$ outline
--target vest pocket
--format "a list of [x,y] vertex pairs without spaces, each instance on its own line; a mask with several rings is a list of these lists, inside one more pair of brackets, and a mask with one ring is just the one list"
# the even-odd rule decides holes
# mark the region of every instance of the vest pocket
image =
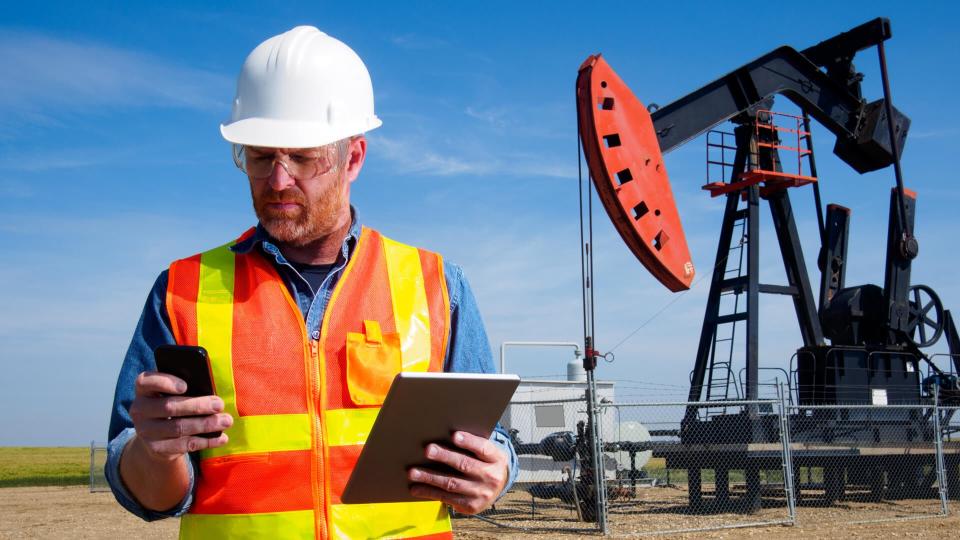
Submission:
[[401,371],[402,365],[400,338],[399,333],[382,333],[379,324],[375,321],[364,320],[364,333],[348,332],[346,345],[347,359],[347,384],[351,399],[355,405],[381,405],[394,378]]

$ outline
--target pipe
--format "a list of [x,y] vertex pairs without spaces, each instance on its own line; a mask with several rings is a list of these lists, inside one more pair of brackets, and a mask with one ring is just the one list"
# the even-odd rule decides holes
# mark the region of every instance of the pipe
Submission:
[[551,342],[529,341],[506,341],[501,343],[500,354],[500,373],[506,374],[506,349],[508,346],[513,347],[519,346],[530,347],[570,347],[574,348],[574,352],[575,358],[580,358],[582,354],[579,344],[574,342]]

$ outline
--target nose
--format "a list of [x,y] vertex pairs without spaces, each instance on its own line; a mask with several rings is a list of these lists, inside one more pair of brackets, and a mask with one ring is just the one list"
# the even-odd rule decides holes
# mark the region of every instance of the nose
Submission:
[[275,159],[273,169],[269,179],[269,184],[272,189],[276,191],[283,191],[289,188],[295,184],[295,178],[290,174],[285,162],[280,159]]

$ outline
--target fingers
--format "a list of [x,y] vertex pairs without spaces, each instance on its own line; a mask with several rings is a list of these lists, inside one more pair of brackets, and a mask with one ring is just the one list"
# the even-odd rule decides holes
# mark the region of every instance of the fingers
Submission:
[[232,426],[233,420],[229,414],[218,414],[199,417],[179,417],[167,419],[157,419],[153,418],[144,420],[137,425],[137,434],[148,440],[158,440],[182,438],[200,434],[221,431]]
[[139,374],[135,381],[135,392],[137,396],[142,396],[165,394],[181,394],[186,391],[187,387],[186,382],[179,378],[169,374],[157,372],[146,371]]
[[135,422],[139,419],[209,415],[219,413],[224,410],[224,404],[221,398],[216,396],[190,397],[177,396],[165,397],[158,397],[138,396],[131,406],[131,416]]
[[478,490],[478,486],[476,482],[463,478],[439,473],[427,469],[419,468],[411,468],[408,474],[408,479],[412,482],[420,483],[437,487],[448,494],[456,494],[473,496],[477,494]]
[[499,463],[503,454],[490,439],[477,436],[467,432],[459,431],[454,433],[452,439],[455,445],[459,447],[470,451],[480,460],[487,463]]
[[493,503],[507,481],[508,471],[506,455],[487,439],[463,432],[455,432],[452,439],[457,448],[445,448],[436,444],[428,444],[425,450],[426,456],[433,461],[447,465],[461,474],[453,474],[443,473],[419,467],[411,468],[408,472],[408,479],[413,483],[409,492],[416,497],[438,500],[450,505],[459,512],[467,514],[475,514],[487,508]]
[[472,456],[458,451],[446,448],[436,444],[428,444],[425,450],[426,457],[432,460],[449,466],[468,477],[475,475],[479,472],[484,463]]
[[490,440],[465,432],[455,432],[452,438],[454,444],[468,452],[464,453],[435,444],[426,445],[426,456],[430,459],[447,465],[468,476],[474,475],[485,469],[487,465],[496,465],[501,466],[506,464],[506,456]]
[[228,414],[222,413],[211,415],[194,417],[148,418],[135,421],[136,437],[155,460],[171,460],[189,452],[222,446],[228,442],[228,436],[223,433],[214,438],[201,437],[200,434],[221,431],[233,425],[233,418]]
[[147,449],[147,452],[156,459],[165,460],[172,460],[182,457],[185,453],[223,446],[229,441],[229,437],[223,433],[219,436],[215,438],[208,438],[193,436],[189,436],[170,439],[151,439],[147,437],[141,437],[138,432],[137,440]]
[[441,489],[432,486],[421,484],[416,484],[410,488],[411,494],[416,497],[433,500],[438,500],[450,506],[459,513],[471,515],[476,514],[486,509],[490,505],[482,499],[478,497],[472,497],[465,495],[452,494]]

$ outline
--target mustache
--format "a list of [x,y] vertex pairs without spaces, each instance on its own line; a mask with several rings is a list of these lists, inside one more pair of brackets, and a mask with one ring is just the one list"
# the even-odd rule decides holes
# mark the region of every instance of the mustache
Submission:
[[303,193],[298,190],[293,189],[289,189],[282,192],[271,192],[263,194],[258,198],[261,203],[265,204],[284,203],[282,204],[294,203],[303,205],[306,203],[306,199]]

